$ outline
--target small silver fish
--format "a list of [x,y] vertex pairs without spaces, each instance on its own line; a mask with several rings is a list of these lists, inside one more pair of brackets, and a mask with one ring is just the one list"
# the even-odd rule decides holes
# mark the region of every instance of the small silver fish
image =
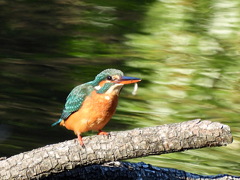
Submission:
[[134,83],[134,88],[132,92],[132,95],[136,95],[138,87],[138,84],[136,83]]

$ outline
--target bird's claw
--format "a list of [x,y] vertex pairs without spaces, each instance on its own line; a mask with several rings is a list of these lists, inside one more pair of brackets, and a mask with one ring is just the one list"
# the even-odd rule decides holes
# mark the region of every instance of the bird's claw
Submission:
[[99,131],[98,135],[104,135],[108,137],[108,138],[111,137],[111,134],[100,130]]
[[82,139],[81,135],[78,134],[77,137],[77,139],[81,147],[85,148],[85,146]]

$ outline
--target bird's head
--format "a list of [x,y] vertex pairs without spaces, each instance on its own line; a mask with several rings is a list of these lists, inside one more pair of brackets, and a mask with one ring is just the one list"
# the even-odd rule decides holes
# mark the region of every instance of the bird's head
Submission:
[[113,93],[113,92],[117,94],[119,93],[124,84],[128,84],[135,83],[141,81],[141,79],[133,77],[124,76],[123,72],[119,70],[115,69],[107,69],[103,71],[96,76],[94,81],[92,83],[98,94],[99,93]]

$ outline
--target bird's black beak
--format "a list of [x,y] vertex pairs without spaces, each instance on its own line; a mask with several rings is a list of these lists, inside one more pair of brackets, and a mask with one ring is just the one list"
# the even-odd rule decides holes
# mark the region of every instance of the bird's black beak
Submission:
[[136,83],[142,80],[139,78],[134,77],[122,76],[120,80],[118,80],[118,83],[121,84],[127,84]]

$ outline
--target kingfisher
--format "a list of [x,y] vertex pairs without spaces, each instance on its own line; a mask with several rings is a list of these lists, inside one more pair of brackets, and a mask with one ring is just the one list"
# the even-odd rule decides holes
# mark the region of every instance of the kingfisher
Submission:
[[142,80],[140,78],[124,76],[123,72],[119,70],[115,69],[106,69],[97,75],[94,80],[77,86],[70,92],[66,99],[66,102],[60,118],[57,122],[53,123],[52,126],[59,124],[74,132],[77,136],[78,141],[81,146],[85,146],[84,145],[81,134],[91,130],[98,131],[98,135],[109,135],[109,133],[102,131],[103,127],[107,124],[115,112],[118,102],[118,98],[122,87],[126,84],[136,83]]

